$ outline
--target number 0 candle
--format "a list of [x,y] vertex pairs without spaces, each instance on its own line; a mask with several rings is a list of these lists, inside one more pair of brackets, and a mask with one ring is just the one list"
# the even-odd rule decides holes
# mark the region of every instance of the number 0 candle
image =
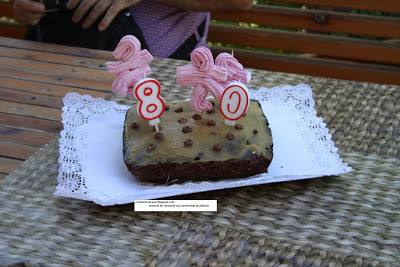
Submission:
[[235,121],[242,117],[246,112],[248,108],[250,99],[249,98],[248,88],[242,83],[238,82],[233,82],[227,86],[223,93],[221,98],[220,105],[221,112],[225,118],[225,124],[231,126],[235,126]]
[[148,78],[140,81],[135,85],[134,89],[135,95],[138,101],[137,110],[138,113],[143,119],[148,120],[150,125],[152,126],[156,125],[160,122],[159,118],[165,110],[165,104],[164,100],[160,97],[161,87],[158,81],[154,79]]

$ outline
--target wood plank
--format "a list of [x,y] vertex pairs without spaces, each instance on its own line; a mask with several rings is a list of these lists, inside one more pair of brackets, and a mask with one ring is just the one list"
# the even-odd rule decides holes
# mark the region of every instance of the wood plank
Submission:
[[[293,73],[348,80],[353,80],[358,81],[400,85],[400,68],[382,66],[371,64],[356,63],[348,61],[328,59],[310,58],[288,55],[284,55],[266,52],[262,53],[254,51],[241,49],[234,49],[235,56],[242,64],[248,68],[253,68],[274,71]],[[211,47],[213,54],[216,55],[222,52],[226,52],[230,53],[231,49],[216,47]]]
[[[38,62],[43,62],[60,64],[72,66],[84,67],[92,69],[99,69],[107,72],[104,59],[84,58],[75,56],[58,54],[51,53],[45,52],[28,50],[24,49],[3,47],[0,50],[0,56],[7,57],[22,59]],[[103,75],[105,73],[101,72]],[[109,76],[112,77],[112,75]]]
[[18,48],[35,51],[39,51],[57,54],[71,55],[84,58],[93,58],[102,59],[106,61],[115,60],[114,55],[113,57],[112,52],[99,50],[76,47],[59,45],[55,44],[45,43],[9,38],[4,37],[0,37],[0,46],[7,47]]
[[57,64],[55,63],[41,62],[34,59],[19,59],[0,56],[1,65],[14,68],[26,69],[27,70],[33,69],[37,72],[54,73],[61,74],[70,75],[78,79],[81,77],[89,77],[89,78],[101,81],[111,81],[115,78],[115,74],[110,73],[106,70],[94,69],[76,66]]
[[348,38],[329,36],[323,36],[316,34],[305,34],[275,30],[246,28],[227,25],[219,25],[211,24],[209,33],[208,40],[212,42],[219,42],[229,44],[269,49],[273,49],[298,52],[303,53],[310,53],[319,55],[365,61],[389,62],[399,64],[400,62],[400,46],[394,44],[384,43],[378,41],[364,40],[360,40],[353,38]]
[[215,12],[211,12],[211,18],[217,20],[239,22],[255,23],[261,25],[265,25],[298,29],[303,29],[317,31],[339,33],[380,37],[387,38],[400,38],[400,18],[354,14],[341,12],[320,10],[316,10],[282,7],[263,5],[254,5],[251,10],[243,11]]
[[16,79],[46,83],[50,84],[61,85],[94,90],[101,91],[109,93],[111,88],[112,81],[102,81],[88,77],[81,77],[77,78],[76,76],[64,74],[54,73],[49,73],[37,71],[33,69],[29,70],[22,69],[4,66],[0,66],[0,77],[12,78]]
[[17,128],[12,128],[0,126],[0,140],[3,141],[11,142],[21,144],[29,145],[31,146],[42,147],[53,139],[54,139],[54,135],[50,134],[42,133],[35,132]]
[[19,115],[3,113],[0,113],[0,122],[2,126],[4,126],[22,129],[32,131],[54,135],[54,136],[60,133],[63,128],[63,124],[59,121],[57,121],[27,117]]
[[10,142],[0,141],[0,156],[14,159],[25,160],[30,156],[40,149],[39,147],[30,146],[28,145],[18,144]]
[[375,0],[350,0],[352,1],[344,0],[274,0],[275,2],[292,3],[308,5],[333,7],[342,8],[354,9],[363,10],[378,11],[392,13],[400,13],[400,1],[396,0],[380,0],[379,2]]
[[26,116],[26,117],[41,118],[50,120],[61,121],[61,116],[62,112],[61,109],[51,108],[32,105],[26,104],[21,103],[11,102],[0,100],[0,112],[10,114]]
[[51,84],[46,83],[23,80],[10,78],[0,77],[0,85],[4,88],[18,90],[22,90],[28,92],[35,93],[33,94],[43,95],[64,97],[67,93],[74,92],[78,93],[82,95],[90,95],[95,98],[104,98],[108,96],[111,92],[111,91],[106,92],[102,91],[90,90],[82,89],[74,87],[62,86]]
[[24,161],[23,160],[11,159],[10,158],[0,157],[0,173],[4,173],[8,175],[9,174],[14,170],[20,166]]
[[0,171],[0,181],[5,178],[8,174],[4,173],[1,173]]
[[34,93],[21,91],[17,90],[0,88],[0,100],[4,100],[5,101],[21,103],[33,105],[37,105],[46,107],[57,108],[61,109],[64,105],[62,101],[62,98],[53,96],[39,95],[38,95]]

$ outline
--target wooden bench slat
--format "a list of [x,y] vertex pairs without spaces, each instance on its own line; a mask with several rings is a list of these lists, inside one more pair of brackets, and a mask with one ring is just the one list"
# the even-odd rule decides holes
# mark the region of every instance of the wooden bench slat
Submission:
[[310,53],[327,56],[366,61],[376,61],[383,62],[400,63],[400,46],[388,43],[384,43],[375,41],[329,36],[323,36],[315,34],[306,34],[264,29],[257,29],[241,27],[237,27],[229,25],[219,25],[211,24],[209,33],[208,40],[212,42],[219,42],[227,44],[246,46],[250,46],[258,48],[273,49],[305,53]]
[[4,55],[0,54],[0,64],[5,66],[10,67],[21,69],[32,69],[36,72],[40,71],[46,73],[51,74],[53,73],[62,74],[73,76],[77,79],[84,78],[89,78],[95,80],[101,80],[107,82],[113,81],[115,74],[110,73],[106,70],[100,72],[97,70],[83,67],[66,65],[54,63],[42,62],[34,60],[28,57],[23,59],[8,57]]
[[41,133],[25,130],[24,129],[7,127],[0,126],[0,140],[10,142],[27,145],[39,147],[42,147],[53,139],[54,139],[54,135],[45,133]]
[[36,147],[27,145],[19,144],[8,142],[0,141],[0,156],[10,158],[16,159],[25,160],[39,149],[39,147]]
[[48,119],[49,120],[61,121],[61,115],[62,111],[59,109],[44,107],[19,103],[0,100],[0,112],[12,114],[16,115],[20,115],[28,117]]
[[34,93],[21,91],[17,90],[0,88],[0,99],[3,100],[10,102],[22,103],[26,104],[35,105],[53,108],[57,108],[61,109],[64,105],[62,101],[62,98],[58,97],[42,95],[38,95]]
[[[63,74],[57,73],[52,73],[40,72],[34,69],[27,70],[23,69],[13,68],[5,66],[1,66],[0,62],[0,77],[13,78],[30,81],[40,82],[52,84],[57,85],[62,85],[75,87],[85,89],[101,91],[110,93],[112,81],[103,81],[89,77],[84,77],[82,76],[78,78],[77,76]],[[3,73],[7,73],[6,75]]]
[[[234,56],[247,68],[252,68],[276,71],[327,77],[339,79],[352,80],[367,82],[374,82],[388,84],[395,84],[400,85],[400,69],[395,67],[382,66],[373,64],[358,63],[340,60],[312,58],[278,54],[266,52],[262,53],[254,51],[242,49],[234,49]],[[231,53],[231,48],[211,47],[213,54],[216,55],[222,52],[226,52]]]
[[26,49],[26,50],[39,51],[50,53],[59,54],[70,55],[83,58],[91,58],[102,59],[105,61],[116,60],[110,51],[106,51],[91,49],[83,48],[79,47],[65,46],[54,44],[47,43],[44,45],[42,43],[31,41],[14,39],[10,38],[0,37],[0,46],[6,47]]
[[48,120],[28,117],[21,115],[2,113],[0,111],[0,120],[4,126],[17,128],[44,133],[52,134],[57,135],[63,128],[62,122],[58,121]]
[[2,157],[0,157],[0,173],[3,173],[7,175],[20,166],[23,162],[23,160],[19,160]]
[[39,95],[55,96],[64,97],[67,93],[74,92],[78,93],[82,95],[89,95],[95,98],[104,98],[109,95],[110,92],[91,90],[82,89],[74,87],[70,87],[57,85],[30,81],[10,78],[0,77],[0,84],[3,88],[17,90],[21,90]]
[[35,62],[54,63],[59,65],[63,65],[74,66],[81,68],[82,67],[92,69],[101,69],[106,71],[105,62],[103,59],[84,58],[76,56],[67,55],[51,53],[39,51],[35,51],[16,48],[11,48],[3,47],[0,51],[0,56],[18,59],[29,60],[34,60]]
[[396,0],[350,0],[352,1],[346,0],[273,0],[276,2],[291,3],[308,5],[333,7],[342,8],[362,10],[378,11],[392,13],[400,13],[400,1]]
[[[400,18],[377,16],[363,15],[340,12],[320,10],[314,10],[273,6],[263,5],[254,5],[249,11],[211,12],[212,19],[224,21],[255,23],[255,24],[289,28],[328,32],[370,36],[388,38],[400,38]],[[327,19],[321,21],[321,14]]]

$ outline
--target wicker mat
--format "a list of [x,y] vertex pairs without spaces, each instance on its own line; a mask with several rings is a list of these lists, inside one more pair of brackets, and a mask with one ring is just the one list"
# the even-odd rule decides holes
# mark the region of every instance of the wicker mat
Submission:
[[[18,168],[0,182],[0,265],[31,266],[140,266],[148,264],[152,266],[188,266],[192,265],[221,266],[305,265],[318,266],[387,266],[399,265],[400,259],[400,160],[399,122],[400,106],[400,87],[343,81],[304,76],[254,71],[250,89],[286,84],[309,83],[313,89],[318,113],[325,121],[344,161],[353,167],[354,171],[336,177],[328,177],[207,192],[175,197],[170,199],[218,199],[218,212],[139,213],[133,211],[133,205],[104,207],[85,201],[56,197],[52,194],[57,183],[58,145],[57,138],[29,158]],[[163,95],[168,100],[188,98],[191,90],[178,88],[167,71],[180,62],[168,60],[156,60],[158,71],[153,68],[154,77],[169,89]],[[125,104],[128,100],[112,95],[108,98]]]
[[[153,265],[170,266],[185,266],[197,262],[201,265],[236,265],[261,264],[265,261],[274,264],[302,265],[302,263],[313,265],[345,264],[352,263],[356,266],[395,263],[400,261],[400,238],[398,232],[400,217],[399,193],[400,185],[400,161],[394,158],[345,152],[340,155],[353,167],[355,171],[336,177],[329,177],[208,192],[172,197],[172,199],[218,199],[218,212],[134,213],[132,205],[102,207],[90,202],[52,196],[50,192],[54,191],[56,183],[58,150],[57,139],[33,155],[19,168],[1,182],[0,200],[1,210],[0,235],[0,263],[11,264],[24,262],[46,265],[123,265],[134,262],[141,265],[149,262]],[[230,249],[236,245],[238,241],[241,249]],[[211,244],[212,251],[205,244]]]

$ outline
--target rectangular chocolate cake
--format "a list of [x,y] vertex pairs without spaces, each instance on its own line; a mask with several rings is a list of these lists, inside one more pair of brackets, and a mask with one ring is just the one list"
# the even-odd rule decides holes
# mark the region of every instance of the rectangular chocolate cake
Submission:
[[218,104],[212,101],[214,107],[209,111],[204,113],[203,118],[193,112],[188,101],[167,103],[165,113],[160,117],[159,133],[145,120],[140,117],[135,106],[129,109],[126,114],[123,136],[123,149],[124,161],[128,169],[139,181],[160,184],[181,183],[189,181],[215,180],[233,178],[241,178],[265,172],[271,162],[273,153],[272,149],[273,145],[271,133],[268,122],[261,109],[260,104],[256,101],[251,101],[245,116],[236,121],[236,126],[228,126],[224,124],[225,119],[220,110]]

